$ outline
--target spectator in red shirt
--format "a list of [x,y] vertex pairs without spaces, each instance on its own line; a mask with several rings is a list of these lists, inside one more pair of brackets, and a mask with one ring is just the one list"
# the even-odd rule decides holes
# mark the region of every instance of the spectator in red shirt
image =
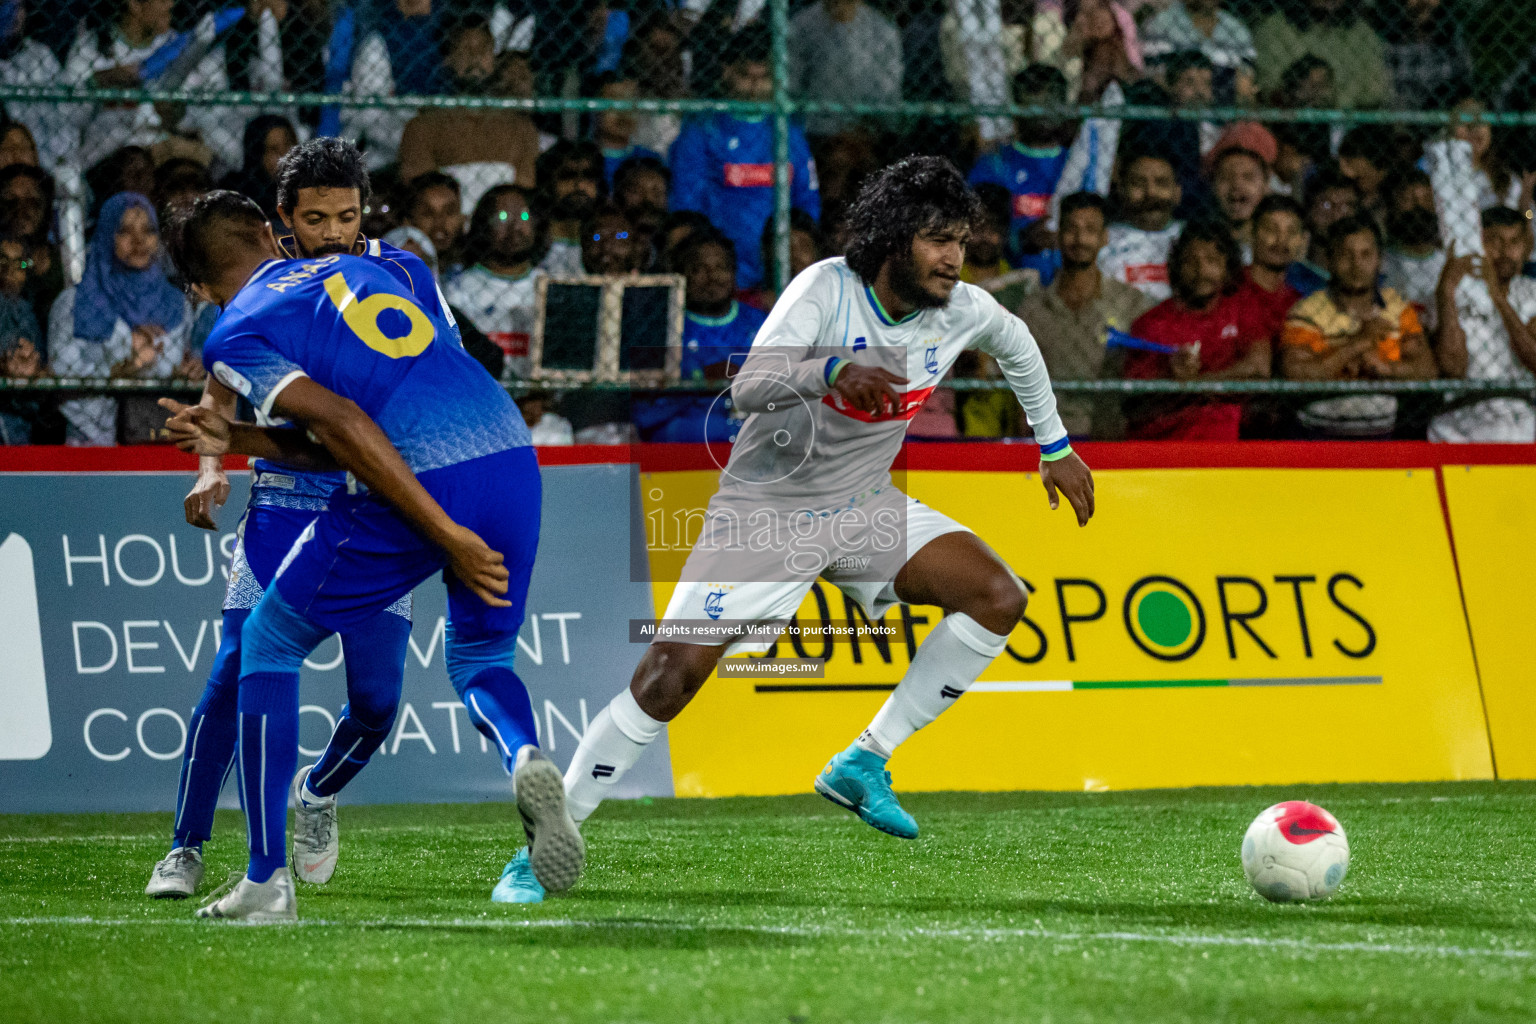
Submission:
[[[1204,220],[1187,225],[1171,248],[1168,265],[1173,296],[1136,319],[1132,333],[1139,339],[1175,348],[1174,353],[1135,351],[1126,357],[1125,374],[1127,378],[1196,381],[1263,379],[1271,376],[1271,346],[1261,308],[1237,292],[1243,280],[1241,252],[1225,222]],[[1242,402],[1210,398],[1153,398],[1127,402],[1128,437],[1146,440],[1237,440],[1243,413]]]
[[1237,293],[1248,303],[1258,310],[1263,320],[1266,335],[1272,342],[1277,339],[1289,310],[1304,295],[1290,279],[1293,267],[1305,252],[1307,241],[1303,212],[1298,204],[1288,196],[1272,195],[1262,200],[1255,209],[1252,217],[1253,235],[1253,261],[1244,271],[1245,280]]

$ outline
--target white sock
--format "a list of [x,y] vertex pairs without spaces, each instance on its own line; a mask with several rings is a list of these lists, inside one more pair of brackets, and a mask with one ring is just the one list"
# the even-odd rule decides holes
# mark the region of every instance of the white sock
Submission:
[[576,824],[583,823],[661,732],[665,723],[653,718],[642,710],[627,686],[599,713],[586,730],[565,776],[568,810]]
[[539,753],[539,748],[533,744],[524,744],[518,751],[514,759],[513,766],[509,778],[512,787],[514,801],[516,798],[516,773],[530,760]]
[[1007,636],[993,633],[962,612],[946,616],[924,639],[903,678],[857,742],[860,747],[888,759],[898,746],[936,718],[971,686],[983,671],[1006,647]]
[[322,796],[314,792],[310,785],[310,779],[306,775],[306,780],[300,788],[299,797],[305,808],[322,808],[334,805],[336,801],[335,794],[328,796]]

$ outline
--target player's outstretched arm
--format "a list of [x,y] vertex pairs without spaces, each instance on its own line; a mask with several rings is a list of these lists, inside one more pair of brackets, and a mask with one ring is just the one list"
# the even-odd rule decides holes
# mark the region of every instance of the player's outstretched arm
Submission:
[[[188,524],[208,530],[217,530],[216,514],[229,498],[230,486],[219,455],[200,456],[198,475],[194,486],[184,500],[184,514]],[[235,394],[211,377],[207,377],[199,405],[222,418],[230,421],[235,415]]]
[[341,467],[349,471],[373,493],[392,504],[411,525],[446,552],[453,573],[488,604],[505,607],[511,604],[501,596],[507,592],[509,576],[502,554],[491,549],[476,533],[455,523],[423,487],[381,429],[357,404],[331,391],[307,377],[297,377],[273,398],[273,412],[307,427],[311,435],[333,455]]
[[1067,432],[1058,415],[1048,372],[1039,348],[1027,326],[988,296],[985,301],[991,305],[992,329],[976,346],[994,357],[1025,412],[1041,448],[1041,475],[1052,510],[1059,508],[1059,495],[1065,495],[1073,508],[1080,526],[1086,526],[1095,511],[1094,488],[1091,471],[1067,443]]
[[200,466],[215,465],[222,466],[221,457],[225,454],[243,455],[279,462],[297,468],[319,472],[333,472],[342,468],[325,448],[307,437],[304,431],[282,428],[268,428],[232,421],[233,402],[227,414],[203,405],[187,406],[170,399],[160,399],[159,405],[174,414],[166,423],[166,436],[182,450],[200,456]]

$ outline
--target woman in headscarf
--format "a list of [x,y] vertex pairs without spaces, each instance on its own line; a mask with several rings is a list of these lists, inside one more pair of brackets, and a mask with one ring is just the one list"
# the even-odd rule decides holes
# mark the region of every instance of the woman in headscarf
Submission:
[[[49,321],[49,353],[55,374],[62,377],[176,378],[201,379],[203,369],[187,343],[193,322],[188,299],[165,278],[158,222],[151,201],[140,193],[122,192],[105,202],[87,253],[85,269],[80,285],[65,290],[54,304]],[[122,432],[125,440],[142,441],[151,438],[154,397],[145,396],[122,400],[98,396],[62,402],[61,410],[67,422],[67,445],[111,445],[118,441],[120,415],[129,420]]]
[[278,115],[267,114],[252,118],[245,127],[243,146],[243,164],[240,170],[229,173],[219,182],[219,187],[242,193],[255,201],[271,221],[278,223],[275,172],[281,157],[299,143],[295,130],[288,118]]

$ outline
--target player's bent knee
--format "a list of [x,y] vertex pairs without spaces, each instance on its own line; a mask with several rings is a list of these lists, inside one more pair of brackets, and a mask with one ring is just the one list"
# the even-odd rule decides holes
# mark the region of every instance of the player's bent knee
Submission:
[[263,597],[242,628],[240,671],[242,677],[258,672],[297,672],[303,661],[330,632],[314,623],[295,610],[272,588]]
[[987,629],[998,634],[1008,634],[1022,618],[1027,604],[1027,594],[1017,578],[1011,573],[1001,571],[988,574],[979,584],[979,589],[974,598],[973,607],[960,609]]
[[661,721],[670,721],[690,702],[714,669],[724,648],[682,643],[656,643],[651,645],[637,667],[630,687],[637,701],[646,713]]
[[346,714],[363,727],[370,730],[387,732],[391,729],[398,710],[399,700],[397,695],[359,695],[349,698]]
[[466,639],[451,633],[446,644],[445,660],[450,683],[461,697],[468,686],[485,670],[495,668],[515,672],[516,638],[514,634],[496,635]]

